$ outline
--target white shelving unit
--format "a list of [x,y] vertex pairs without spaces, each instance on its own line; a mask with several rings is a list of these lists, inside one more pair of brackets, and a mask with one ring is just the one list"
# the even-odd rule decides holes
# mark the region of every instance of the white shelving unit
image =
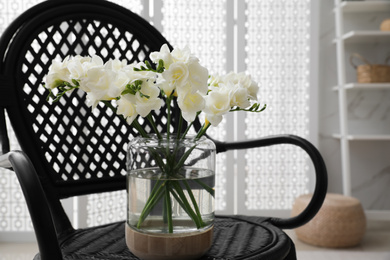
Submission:
[[[360,48],[359,46],[376,46],[370,50],[375,54],[376,48],[382,44],[390,43],[390,32],[384,32],[379,30],[379,26],[373,28],[365,22],[364,16],[370,14],[373,18],[376,14],[390,18],[390,1],[347,1],[335,0],[335,7],[334,11],[335,15],[336,37],[334,41],[336,45],[337,59],[337,79],[338,85],[332,89],[338,92],[339,112],[340,132],[332,136],[340,140],[342,169],[343,191],[345,195],[352,196],[351,167],[351,153],[350,148],[351,142],[367,141],[372,142],[390,142],[390,130],[386,133],[351,133],[349,128],[348,107],[348,96],[355,91],[390,91],[390,83],[375,83],[369,84],[355,83],[356,78],[351,76],[351,64],[348,63],[349,55]],[[366,212],[372,218],[390,218],[390,210],[374,210]]]
[[350,31],[346,33],[341,37],[345,44],[346,43],[355,43],[374,42],[380,42],[378,41],[385,42],[390,42],[390,32],[376,31]]

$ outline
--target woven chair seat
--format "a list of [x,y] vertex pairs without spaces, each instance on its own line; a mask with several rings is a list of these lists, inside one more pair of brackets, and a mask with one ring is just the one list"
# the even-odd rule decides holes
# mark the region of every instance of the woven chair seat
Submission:
[[[231,217],[221,217],[216,217],[213,241],[213,245],[209,251],[202,259],[217,259],[221,260],[228,259],[260,259],[288,259],[295,259],[295,249],[293,244],[287,235],[282,231],[269,223],[267,218],[237,216]],[[62,236],[61,248],[65,256],[64,259],[81,260],[99,259],[124,260],[138,259],[129,250],[126,245],[125,238],[125,222],[118,222],[98,227],[77,230],[67,235]],[[40,259],[39,253],[34,259],[36,260]]]

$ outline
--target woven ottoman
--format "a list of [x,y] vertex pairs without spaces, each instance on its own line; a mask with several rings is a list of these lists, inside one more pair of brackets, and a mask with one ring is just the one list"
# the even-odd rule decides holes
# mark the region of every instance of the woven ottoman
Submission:
[[[338,194],[328,193],[322,207],[314,218],[306,224],[296,229],[295,230],[296,236],[302,241],[309,244],[317,246],[335,248],[352,247],[358,245],[361,241],[365,233],[366,225],[366,219],[364,211],[359,200],[355,198]],[[295,200],[292,211],[292,216],[298,215],[308,204],[313,194],[305,194],[307,195],[302,195]]]

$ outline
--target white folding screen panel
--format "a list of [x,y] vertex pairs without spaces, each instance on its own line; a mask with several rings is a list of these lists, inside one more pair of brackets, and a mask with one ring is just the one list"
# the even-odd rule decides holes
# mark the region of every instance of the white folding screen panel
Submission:
[[[309,138],[310,49],[310,0],[289,1],[255,0],[246,0],[246,57],[245,62],[247,70],[260,85],[260,99],[267,104],[267,108],[262,114],[246,114],[245,123],[241,132],[245,134],[245,138],[251,139],[263,136],[281,134],[294,134],[305,138]],[[259,212],[265,213],[277,210],[290,210],[295,197],[308,192],[309,174],[308,158],[303,151],[291,145],[283,145],[266,148],[248,150],[245,154],[241,169],[245,169],[246,174],[240,190],[245,192],[236,195],[246,203],[240,203],[238,211],[248,214]]]

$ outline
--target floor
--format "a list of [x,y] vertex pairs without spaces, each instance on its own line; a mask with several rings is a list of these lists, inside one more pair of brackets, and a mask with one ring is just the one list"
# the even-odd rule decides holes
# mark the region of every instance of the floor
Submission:
[[[361,244],[357,247],[346,249],[331,249],[312,246],[299,241],[296,237],[294,231],[290,230],[285,232],[294,240],[297,250],[297,256],[298,260],[310,260],[314,259],[319,260],[368,260],[390,260],[390,221],[372,221],[368,222],[366,234]],[[32,243],[0,243],[0,260],[31,260],[38,250],[36,244]]]
[[297,256],[298,260],[353,260],[390,260],[390,220],[388,221],[368,221],[366,233],[360,245],[354,248],[340,249],[333,249],[317,247],[306,244],[297,239],[294,231],[290,230],[285,232],[293,239],[297,249]]

